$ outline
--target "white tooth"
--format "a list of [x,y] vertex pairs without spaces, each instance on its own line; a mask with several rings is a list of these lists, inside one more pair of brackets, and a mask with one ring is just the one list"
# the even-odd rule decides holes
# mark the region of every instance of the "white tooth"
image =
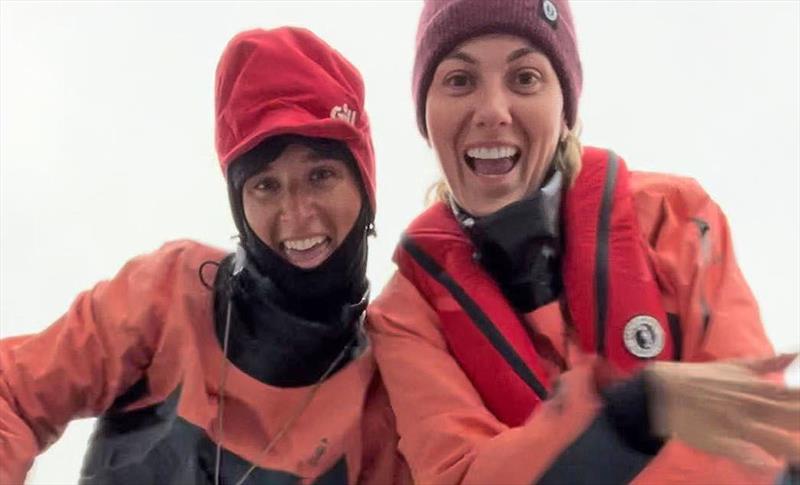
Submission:
[[287,249],[289,249],[301,251],[306,250],[324,241],[325,238],[322,236],[316,236],[316,237],[294,240],[288,240],[284,241],[284,244]]
[[472,148],[467,151],[468,157],[483,159],[496,159],[514,156],[517,152],[516,148],[508,146],[502,147],[493,147],[489,148],[483,147]]

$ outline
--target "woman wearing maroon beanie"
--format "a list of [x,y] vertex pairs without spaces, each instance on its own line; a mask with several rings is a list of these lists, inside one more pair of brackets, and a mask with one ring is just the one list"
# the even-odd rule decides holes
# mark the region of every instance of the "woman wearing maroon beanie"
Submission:
[[0,340],[0,484],[23,483],[36,455],[57,439],[69,421],[78,417],[99,416],[84,462],[80,484],[191,484],[386,483],[402,481],[404,466],[396,453],[393,417],[363,330],[369,284],[366,278],[367,243],[375,208],[375,165],[361,75],[343,56],[306,29],[282,28],[241,32],[229,42],[218,65],[216,81],[216,146],[240,240],[235,255],[189,240],[170,242],[154,252],[131,259],[116,276],[79,295],[68,312],[42,333]]
[[735,262],[725,215],[694,180],[681,177],[628,171],[622,159],[610,150],[580,145],[576,128],[582,73],[570,8],[566,0],[430,0],[425,3],[418,29],[413,85],[419,129],[436,154],[445,179],[436,189],[437,201],[409,225],[394,256],[399,270],[370,309],[370,324],[376,355],[397,419],[401,448],[418,483],[773,483],[785,462],[800,462],[800,391],[786,389],[776,377],[795,356],[774,356],[761,323],[756,303]]

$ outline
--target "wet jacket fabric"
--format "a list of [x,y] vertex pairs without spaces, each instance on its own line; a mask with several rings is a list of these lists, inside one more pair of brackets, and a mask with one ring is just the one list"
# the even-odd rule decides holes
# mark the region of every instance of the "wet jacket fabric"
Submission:
[[[81,483],[157,483],[188,484],[214,483],[216,447],[221,432],[218,419],[224,353],[213,322],[213,292],[200,280],[201,265],[204,281],[213,281],[215,268],[203,262],[223,260],[224,252],[190,241],[177,241],[128,262],[116,276],[79,295],[67,313],[41,334],[0,340],[0,483],[22,483],[35,456],[56,440],[70,420],[80,417],[99,416],[83,466]],[[364,340],[348,364],[323,381],[307,406],[313,386],[275,387],[228,362],[225,375],[221,483],[236,483],[253,463],[256,467],[245,483],[391,483],[400,469],[394,449],[394,425],[386,394],[375,368],[371,349]],[[267,454],[262,451],[294,415],[302,410],[300,417]]]
[[[572,302],[568,287],[563,298],[523,315],[515,315],[507,303],[490,301],[502,297],[490,277],[470,260],[470,239],[457,225],[450,209],[435,205],[412,224],[395,256],[399,269],[370,309],[370,328],[376,354],[398,422],[401,448],[418,483],[733,483],[772,483],[778,471],[759,472],[691,449],[676,440],[654,446],[637,436],[635,415],[641,411],[644,388],[641,376],[625,380],[637,368],[608,352],[612,344],[624,350],[625,325],[606,321],[604,347],[596,345],[597,318],[577,322],[591,313],[570,310],[570,319],[563,315]],[[666,341],[659,358],[693,361],[772,354],[755,302],[734,260],[727,223],[718,207],[693,179],[631,171],[625,188],[636,222],[644,272],[627,274],[638,285],[656,287],[666,322],[659,320]],[[541,379],[541,403],[519,391],[525,372]],[[567,193],[563,210],[567,255],[577,228],[570,228],[570,199],[574,194]],[[587,148],[583,161],[588,174],[599,160],[607,160],[606,151]],[[433,272],[407,251],[415,247],[436,263]],[[492,361],[504,346],[514,351],[505,368]],[[517,422],[502,406],[515,410],[528,406],[528,415]],[[613,316],[616,294],[605,301],[608,314]],[[500,307],[502,320],[492,313]],[[578,181],[571,190],[581,190]]]

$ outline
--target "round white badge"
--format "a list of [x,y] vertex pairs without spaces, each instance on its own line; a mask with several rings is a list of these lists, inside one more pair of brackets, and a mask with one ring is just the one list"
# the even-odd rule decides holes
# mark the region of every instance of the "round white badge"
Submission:
[[659,323],[654,317],[647,315],[639,315],[634,317],[625,325],[623,335],[624,342],[626,349],[634,355],[641,358],[651,358],[657,356],[663,350],[665,343],[665,339],[664,332]]
[[555,22],[557,20],[558,14],[557,10],[554,4],[549,0],[543,0],[542,4],[544,16],[551,22]]

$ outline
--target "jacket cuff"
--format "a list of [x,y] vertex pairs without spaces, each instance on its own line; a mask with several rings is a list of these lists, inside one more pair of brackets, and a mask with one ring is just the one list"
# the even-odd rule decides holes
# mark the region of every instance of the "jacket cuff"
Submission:
[[641,372],[626,380],[600,390],[600,394],[605,404],[603,412],[608,418],[610,423],[626,444],[640,452],[652,455],[656,454],[664,444],[665,440],[655,435],[652,428],[649,409],[649,399],[650,393],[643,373]]

